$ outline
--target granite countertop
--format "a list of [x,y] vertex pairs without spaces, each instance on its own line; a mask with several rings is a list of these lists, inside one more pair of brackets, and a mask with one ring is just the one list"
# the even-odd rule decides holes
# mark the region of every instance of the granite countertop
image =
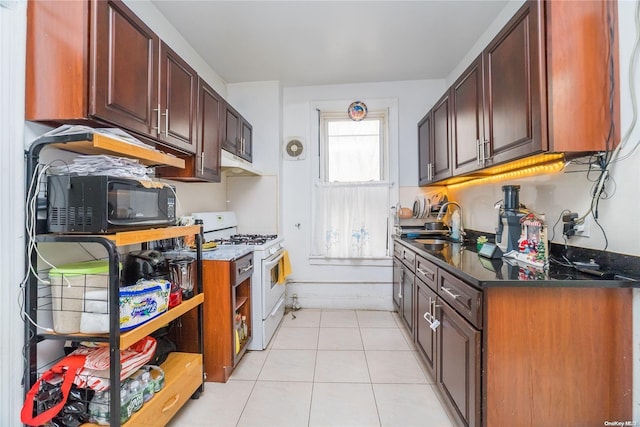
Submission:
[[[205,261],[209,260],[224,261],[233,261],[238,259],[245,255],[253,252],[253,247],[244,245],[218,245],[215,249],[205,250],[202,251],[202,260]],[[187,251],[173,251],[165,252],[165,256],[189,256],[195,258],[197,252],[190,250]]]
[[522,263],[518,264],[515,260],[491,259],[480,257],[477,253],[475,245],[471,246],[454,243],[447,245],[441,250],[431,250],[428,246],[407,238],[394,237],[395,240],[412,249],[418,254],[454,275],[477,287],[515,286],[520,287],[538,286],[553,287],[606,287],[610,288],[633,287],[640,287],[640,281],[629,280],[625,278],[617,278],[608,280],[578,272],[573,268],[557,265],[551,263],[547,271]]

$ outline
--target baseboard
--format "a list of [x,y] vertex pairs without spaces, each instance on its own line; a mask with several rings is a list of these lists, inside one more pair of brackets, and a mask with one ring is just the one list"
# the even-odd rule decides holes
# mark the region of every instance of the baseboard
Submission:
[[393,311],[392,292],[392,283],[306,283],[289,282],[286,285],[286,307],[291,307],[293,294],[297,295],[297,303],[302,308],[331,309],[349,309]]

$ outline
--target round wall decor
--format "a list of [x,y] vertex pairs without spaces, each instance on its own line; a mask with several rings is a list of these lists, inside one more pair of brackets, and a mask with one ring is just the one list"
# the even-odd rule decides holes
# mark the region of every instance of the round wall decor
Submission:
[[358,121],[363,120],[366,116],[368,111],[366,106],[363,102],[359,101],[355,101],[350,104],[348,108],[348,115],[351,120]]

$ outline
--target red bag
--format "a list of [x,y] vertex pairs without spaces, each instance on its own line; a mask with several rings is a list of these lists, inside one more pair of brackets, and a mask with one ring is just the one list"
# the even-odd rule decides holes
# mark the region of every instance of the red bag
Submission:
[[[110,385],[110,347],[102,346],[104,347],[80,347],[71,354],[81,355],[86,358],[84,365],[80,370],[74,381],[77,386],[83,388],[90,388],[96,391],[103,391],[109,389]],[[133,374],[138,368],[150,361],[155,352],[157,344],[155,338],[150,336],[146,336],[128,348],[120,350],[120,362],[121,366],[120,379],[121,381]]]
[[[62,359],[53,367],[41,375],[37,382],[33,385],[27,394],[21,413],[21,423],[31,426],[39,426],[47,423],[55,417],[62,409],[66,402],[75,377],[78,371],[84,366],[86,356],[80,355],[69,355]],[[61,387],[62,397],[60,402],[48,409],[34,416],[33,411],[37,393],[39,392],[42,381],[50,381],[58,376],[62,376],[63,380]]]

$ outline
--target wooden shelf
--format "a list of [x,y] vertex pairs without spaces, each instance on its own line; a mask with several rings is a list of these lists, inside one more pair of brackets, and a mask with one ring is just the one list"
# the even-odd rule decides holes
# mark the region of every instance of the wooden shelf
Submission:
[[[157,393],[136,412],[131,417],[124,425],[133,427],[152,426],[164,426],[202,384],[202,354],[172,352],[161,366],[165,375],[165,386]],[[100,426],[98,424],[86,423],[82,427]]]
[[97,133],[95,134],[86,134],[90,137],[81,141],[73,141],[65,143],[51,144],[56,148],[81,154],[95,155],[106,154],[136,159],[142,164],[150,166],[165,165],[180,168],[185,168],[185,160],[177,157],[160,152],[154,149],[121,141]]
[[62,237],[68,241],[74,241],[74,239],[82,240],[88,237],[101,238],[111,240],[117,246],[124,246],[144,243],[149,241],[167,239],[199,234],[200,232],[200,225],[194,225],[192,226],[174,226],[162,228],[155,228],[120,232],[111,234],[89,235],[91,234],[43,234],[38,236],[38,240],[44,242],[50,242]]
[[248,298],[249,297],[239,297],[236,302],[235,312],[236,311],[237,311],[247,302]]
[[169,322],[181,316],[204,302],[204,294],[196,294],[193,298],[184,301],[179,305],[171,309],[150,321],[128,332],[121,333],[120,340],[120,347],[123,349],[128,347],[134,344],[141,339],[145,337]]
[[154,240],[159,240],[179,237],[193,235],[200,233],[200,225],[195,225],[193,226],[179,226],[131,231],[117,233],[103,236],[113,241],[118,246],[123,246],[142,243]]

